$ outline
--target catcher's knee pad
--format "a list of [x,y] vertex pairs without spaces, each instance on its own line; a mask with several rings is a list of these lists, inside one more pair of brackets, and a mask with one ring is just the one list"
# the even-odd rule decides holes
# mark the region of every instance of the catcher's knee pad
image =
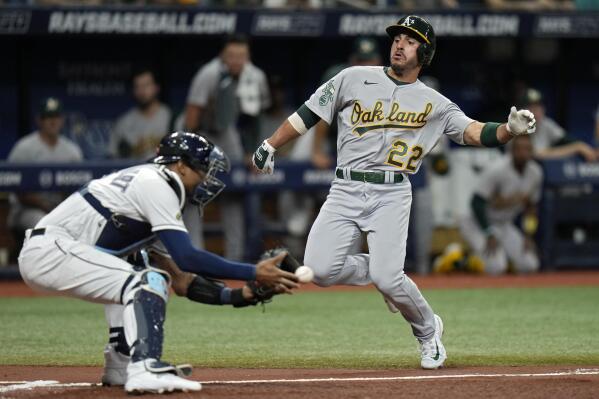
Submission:
[[131,351],[132,361],[137,361],[149,358],[159,359],[162,353],[163,333],[163,326],[170,284],[170,276],[164,271],[152,268],[148,268],[137,273],[129,285],[130,287],[124,296],[125,307],[123,317],[126,338]]

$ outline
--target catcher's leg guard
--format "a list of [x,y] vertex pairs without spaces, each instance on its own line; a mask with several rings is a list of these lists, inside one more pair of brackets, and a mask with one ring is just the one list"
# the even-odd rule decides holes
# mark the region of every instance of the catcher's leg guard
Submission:
[[160,359],[162,353],[163,333],[163,324],[165,319],[166,303],[168,299],[170,280],[169,274],[159,269],[149,268],[139,272],[130,284],[124,297],[125,308],[123,316],[125,335],[127,343],[131,349],[132,362],[136,362],[145,359]]

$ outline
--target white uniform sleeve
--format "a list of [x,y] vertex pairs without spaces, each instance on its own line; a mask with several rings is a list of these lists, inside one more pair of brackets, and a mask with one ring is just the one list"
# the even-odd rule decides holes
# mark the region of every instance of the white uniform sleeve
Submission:
[[134,202],[139,208],[140,212],[152,226],[152,232],[156,232],[162,230],[177,230],[187,232],[186,228],[183,221],[178,199],[174,191],[168,185],[168,183],[160,178],[154,178],[150,179],[135,179],[131,185],[131,196]]
[[337,112],[343,103],[343,96],[342,92],[344,88],[344,80],[349,80],[345,78],[347,69],[345,69],[318,88],[304,104],[313,112],[330,125]]
[[487,200],[491,198],[496,191],[499,186],[503,168],[500,166],[504,163],[493,163],[487,167],[478,178],[478,184],[475,190],[475,194],[479,195],[483,198]]
[[553,120],[547,118],[546,125],[546,131],[549,139],[550,145],[554,145],[564,138],[566,135],[566,131]]
[[194,77],[187,98],[187,103],[198,106],[205,107],[208,103],[210,97],[215,90],[220,80],[211,70],[212,69],[205,66],[198,71]]
[[463,145],[465,144],[464,139],[464,132],[467,126],[474,121],[474,120],[466,116],[462,110],[453,102],[448,102],[441,111],[441,116],[442,126],[444,127],[443,132],[453,141],[458,144]]
[[79,162],[83,160],[83,155],[82,151],[79,146],[76,143],[72,142],[70,142],[72,151],[70,162],[71,161]]
[[22,162],[26,162],[31,159],[30,158],[27,153],[26,146],[25,146],[23,141],[20,141],[16,143],[16,144],[12,149],[9,154],[7,160],[9,162],[16,162],[14,163]]

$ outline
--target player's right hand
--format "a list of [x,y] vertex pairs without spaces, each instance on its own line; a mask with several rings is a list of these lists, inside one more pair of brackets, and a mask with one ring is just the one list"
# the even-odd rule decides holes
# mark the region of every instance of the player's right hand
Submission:
[[530,111],[525,109],[517,110],[515,106],[512,106],[508,118],[508,122],[506,126],[509,133],[513,136],[523,135],[527,134],[531,134],[535,132],[536,128],[536,121],[534,115]]
[[274,154],[276,150],[266,139],[254,153],[252,157],[252,162],[254,166],[259,172],[264,173],[273,174],[274,170]]
[[274,257],[265,259],[259,262],[256,267],[256,281],[263,284],[273,287],[276,287],[284,292],[288,292],[292,289],[299,287],[298,282],[298,278],[292,273],[284,271],[277,266],[283,261],[288,252],[282,252]]

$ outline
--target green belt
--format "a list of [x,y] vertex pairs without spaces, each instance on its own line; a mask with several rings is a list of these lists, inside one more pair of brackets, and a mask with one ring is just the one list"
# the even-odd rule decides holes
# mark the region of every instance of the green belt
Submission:
[[[354,181],[358,181],[371,183],[378,184],[385,184],[385,172],[378,171],[368,172],[362,172],[358,171],[350,170],[350,179]],[[402,173],[398,172],[393,172],[393,183],[399,183],[403,181],[404,177]],[[345,179],[343,169],[337,168],[336,171],[336,175],[338,178]]]

